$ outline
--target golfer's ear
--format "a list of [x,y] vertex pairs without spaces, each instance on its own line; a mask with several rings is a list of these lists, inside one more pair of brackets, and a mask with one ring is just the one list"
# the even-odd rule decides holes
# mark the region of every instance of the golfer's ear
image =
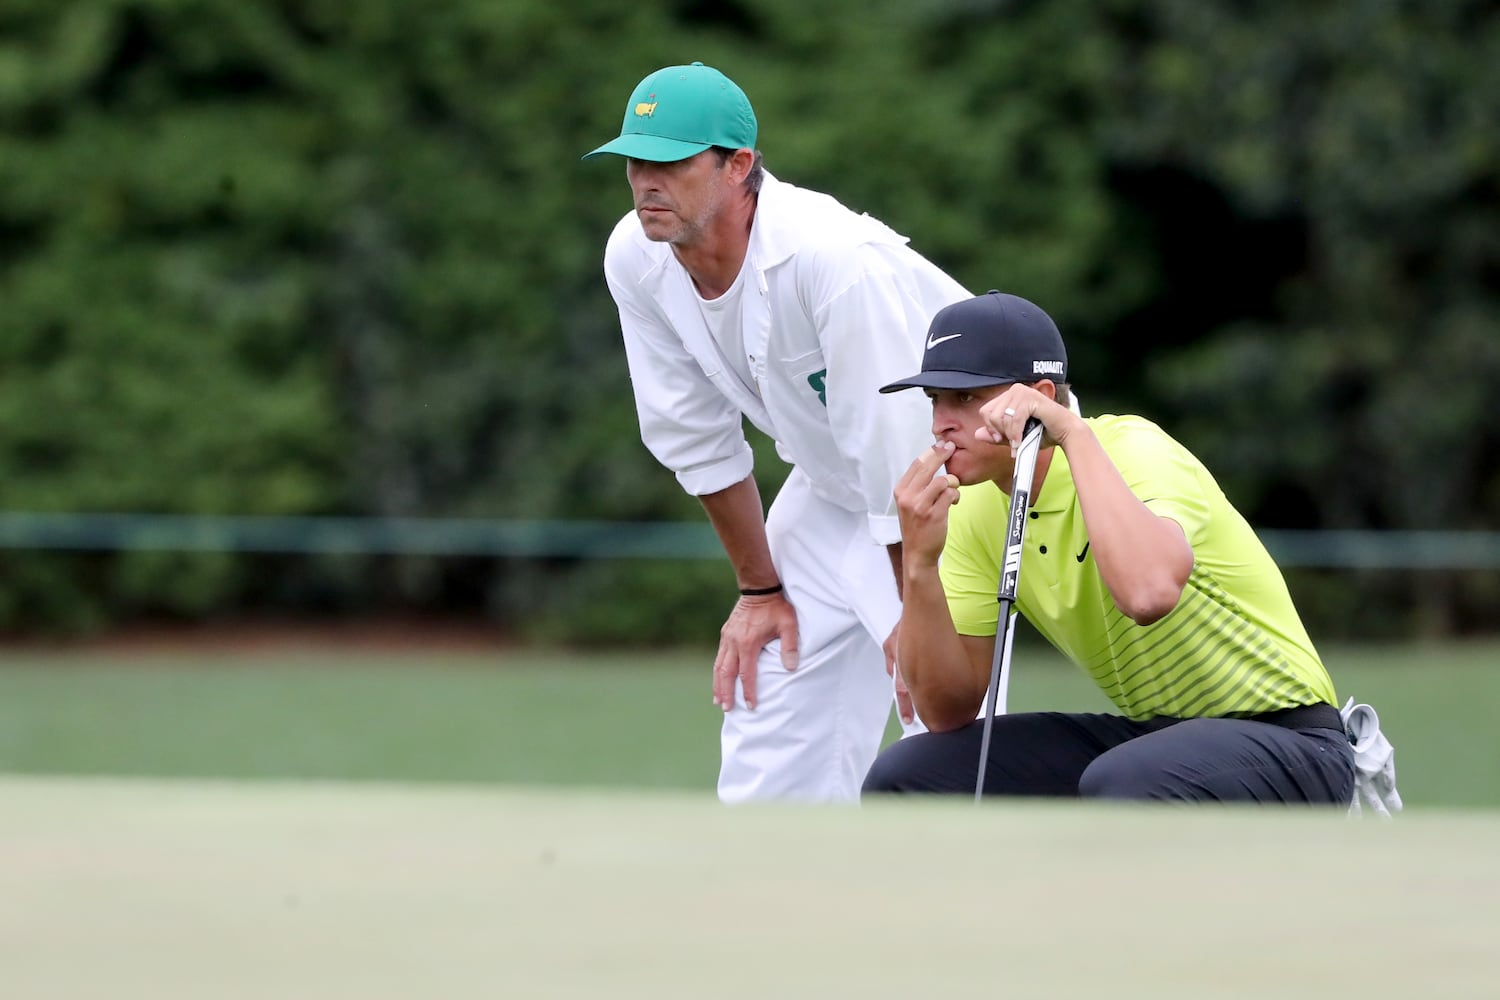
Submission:
[[1033,388],[1045,396],[1050,400],[1055,402],[1057,398],[1057,391],[1055,383],[1048,379],[1043,379],[1033,384]]

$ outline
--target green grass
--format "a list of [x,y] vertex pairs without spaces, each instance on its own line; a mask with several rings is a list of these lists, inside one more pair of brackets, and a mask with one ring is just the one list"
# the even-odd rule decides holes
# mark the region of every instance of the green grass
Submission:
[[88,1000],[515,998],[643,1000],[857,997],[867,1000],[962,996],[1176,998],[1495,996],[1494,940],[1500,933],[1500,816],[1429,809],[1392,823],[1350,822],[1333,813],[1303,810],[1207,809],[1029,802],[903,801],[854,808],[720,807],[710,796],[435,786],[0,778],[0,958],[7,997]]
[[[1447,808],[1500,805],[1500,744],[1487,707],[1500,702],[1500,645],[1325,649],[1340,691],[1377,705],[1396,746],[1407,813],[1389,825],[1300,810],[1109,808],[1087,803],[890,801],[853,808],[721,807],[713,799],[718,714],[709,701],[705,652],[600,656],[528,654],[167,654],[108,657],[8,653],[0,678],[0,825],[0,960],[8,995],[68,1000],[463,997],[888,997],[951,996],[989,987],[1008,996],[1214,997],[1323,996],[1354,989],[1364,998],[1494,996],[1494,940],[1500,932],[1500,815]],[[1047,649],[1017,649],[1012,709],[1100,709],[1104,699]],[[208,777],[283,779],[273,782],[181,780]]]
[[[103,658],[74,653],[8,653],[0,670],[0,770],[10,773],[451,782],[694,790],[710,796],[717,767],[718,711],[710,704],[707,651],[576,656],[542,653],[298,653],[140,654]],[[1397,751],[1399,786],[1409,806],[1500,806],[1500,731],[1488,711],[1500,702],[1500,643],[1335,648],[1323,651],[1342,698],[1351,694],[1375,706]],[[1085,678],[1045,648],[1023,645],[1015,651],[1011,709],[1106,709],[1106,703]]]

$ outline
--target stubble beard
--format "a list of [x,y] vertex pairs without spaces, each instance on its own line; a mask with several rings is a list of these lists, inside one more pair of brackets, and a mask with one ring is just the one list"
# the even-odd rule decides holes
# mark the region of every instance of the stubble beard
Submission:
[[703,242],[713,220],[719,212],[723,199],[722,193],[716,191],[713,197],[697,212],[690,216],[686,215],[676,206],[659,206],[670,208],[671,214],[670,221],[658,219],[655,227],[647,227],[643,219],[643,230],[647,238],[655,242],[666,243],[675,249],[682,250],[690,249]]
[[637,216],[642,226],[644,235],[653,242],[674,243],[683,229],[683,223],[675,209],[653,204],[645,207],[654,209],[667,208],[672,214],[664,215],[659,212],[646,212],[643,207],[637,207]]
[[648,239],[667,244],[678,249],[690,248],[700,242],[704,230],[702,225],[698,220],[685,218],[674,213],[669,225],[656,227],[654,233],[650,228],[645,231]]

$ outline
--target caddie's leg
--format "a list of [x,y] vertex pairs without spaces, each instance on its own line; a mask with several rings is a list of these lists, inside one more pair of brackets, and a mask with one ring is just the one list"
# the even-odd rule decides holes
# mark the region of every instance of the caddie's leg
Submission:
[[[735,709],[725,714],[721,736],[722,761],[718,786],[719,798],[727,803],[769,800],[820,802],[854,802],[858,797],[860,782],[878,750],[891,709],[891,687],[881,649],[851,605],[850,589],[843,572],[849,545],[870,545],[864,516],[837,508],[815,497],[802,473],[793,469],[768,514],[767,533],[778,575],[799,618],[799,668],[789,673],[781,665],[779,641],[771,643],[759,656],[757,680],[758,706],[752,711],[745,707],[742,688],[737,687]],[[894,594],[894,577],[886,560],[884,571]]]
[[1343,731],[1326,728],[1293,729],[1264,722],[1235,719],[1194,719],[1183,721],[1115,748],[1092,763],[1080,779],[1080,792],[1084,797],[1152,800],[1328,804],[1346,808],[1352,794],[1354,775],[1352,751]]
[[[879,663],[881,670],[885,670],[884,643],[901,619],[901,604],[895,583],[895,575],[887,548],[873,542],[865,532],[856,532],[847,546],[841,572],[843,593],[868,634],[879,646]],[[887,715],[895,715],[903,737],[928,731],[917,716],[909,723],[900,719],[899,713],[892,711]],[[887,700],[895,707],[895,677],[888,675]]]
[[[799,670],[789,673],[779,663],[779,644],[771,644],[759,659],[758,705],[752,712],[738,696],[735,709],[725,715],[721,736],[722,761],[718,786],[719,798],[728,804],[755,801],[851,802],[857,799],[860,779],[877,750],[891,701],[883,670],[872,685],[858,683],[858,673],[850,665],[862,662],[867,668],[881,653],[861,628],[851,628],[802,648]],[[815,637],[803,624],[804,640]]]

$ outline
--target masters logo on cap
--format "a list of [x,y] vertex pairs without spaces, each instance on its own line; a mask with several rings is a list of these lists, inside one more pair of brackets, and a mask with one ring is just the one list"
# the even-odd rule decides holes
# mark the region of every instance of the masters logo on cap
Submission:
[[584,159],[607,153],[656,162],[670,162],[685,159],[713,147],[754,149],[759,127],[747,96],[734,82],[716,69],[696,62],[689,65],[662,67],[642,80],[629,98],[619,136],[585,155]]

